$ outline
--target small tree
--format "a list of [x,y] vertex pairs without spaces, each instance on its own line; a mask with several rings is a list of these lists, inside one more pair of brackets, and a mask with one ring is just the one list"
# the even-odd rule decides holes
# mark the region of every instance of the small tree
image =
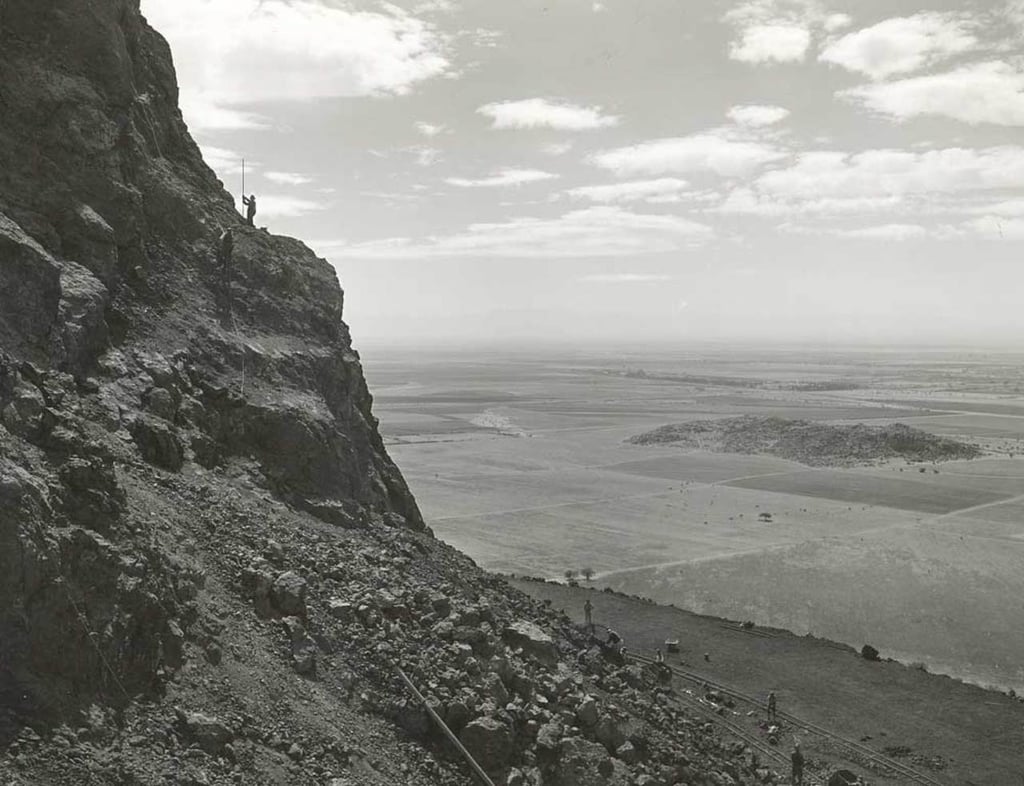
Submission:
[[772,521],[772,514],[769,512],[763,512],[759,514],[759,520],[766,523]]
[[592,567],[586,567],[580,572],[587,582],[591,581],[593,577],[595,572]]
[[572,569],[567,569],[564,573],[565,577],[568,582],[572,582],[575,578],[577,574],[577,571]]

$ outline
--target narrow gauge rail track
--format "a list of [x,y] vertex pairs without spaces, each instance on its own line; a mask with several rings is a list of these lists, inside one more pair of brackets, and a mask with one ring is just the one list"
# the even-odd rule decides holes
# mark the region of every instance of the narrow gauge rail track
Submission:
[[[837,734],[819,725],[804,720],[786,712],[778,712],[779,717],[787,721],[792,725],[843,747],[849,751],[879,767],[886,769],[910,781],[927,786],[946,786],[942,782],[935,779],[860,743]],[[719,692],[756,707],[761,707],[763,702],[754,697],[707,678],[697,673],[665,663],[674,675],[697,685],[705,685]],[[654,664],[653,659],[627,652],[627,658],[643,664]],[[753,736],[748,734],[747,741]]]

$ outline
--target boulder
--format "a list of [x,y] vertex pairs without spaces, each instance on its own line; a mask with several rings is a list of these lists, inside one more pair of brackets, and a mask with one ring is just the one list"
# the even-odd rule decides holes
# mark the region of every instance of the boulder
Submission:
[[217,718],[196,712],[187,712],[178,710],[178,718],[189,738],[193,740],[207,753],[211,755],[217,755],[221,753],[226,745],[231,741],[233,734],[228,726]]
[[310,637],[300,619],[296,617],[286,617],[281,621],[290,639],[292,665],[298,673],[304,675],[314,675],[316,668],[317,647],[315,641]]
[[298,574],[292,571],[287,571],[276,577],[270,590],[271,599],[275,608],[283,615],[304,617],[306,613],[306,607],[305,598],[307,586],[306,581]]
[[521,619],[509,625],[504,630],[502,636],[505,642],[514,648],[521,648],[524,653],[551,667],[555,666],[558,660],[558,651],[552,638],[535,624]]
[[135,419],[129,429],[144,459],[151,464],[173,471],[179,471],[184,461],[184,452],[183,447],[175,431],[167,423],[143,414]]
[[482,767],[490,772],[499,771],[507,764],[514,750],[514,743],[511,731],[505,724],[491,717],[479,717],[467,724],[460,734],[460,740],[473,757]]

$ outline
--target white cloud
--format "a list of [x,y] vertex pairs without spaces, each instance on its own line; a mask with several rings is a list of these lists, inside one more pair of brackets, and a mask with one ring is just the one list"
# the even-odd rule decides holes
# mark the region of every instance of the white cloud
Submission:
[[830,226],[814,226],[794,224],[783,224],[778,227],[779,231],[789,234],[826,236],[852,240],[903,242],[918,240],[947,241],[968,237],[973,231],[968,227],[945,224],[926,226],[921,224],[899,223],[887,223],[854,228],[846,228]]
[[891,223],[849,230],[839,230],[835,233],[837,236],[854,239],[867,239],[903,241],[928,237],[929,231],[923,225]]
[[448,178],[444,181],[451,185],[462,187],[496,187],[522,184],[553,179],[559,177],[554,174],[539,170],[506,168],[489,177],[477,179],[455,178]]
[[423,121],[419,121],[414,124],[414,126],[419,133],[427,137],[433,137],[443,133],[446,129],[445,125],[437,124],[433,124]]
[[475,223],[460,233],[417,241],[407,238],[394,238],[355,244],[323,243],[317,244],[334,258],[400,258],[489,257],[561,258],[633,255],[670,252],[705,242],[714,234],[710,227],[677,216],[638,214],[616,207],[599,206],[570,212],[556,218],[521,217],[500,223]]
[[729,53],[730,59],[753,64],[776,62],[798,62],[803,61],[810,43],[810,31],[805,27],[788,24],[765,24],[746,27],[742,32],[740,41],[731,43]]
[[604,203],[618,203],[644,200],[664,202],[666,197],[677,197],[688,185],[686,181],[674,178],[664,178],[655,180],[635,181],[602,185],[578,187],[566,190],[565,194],[572,198]]
[[264,173],[264,177],[271,181],[279,184],[296,186],[308,184],[313,182],[312,178],[302,174],[286,172],[270,171]]
[[767,216],[785,216],[799,214],[853,214],[895,210],[904,206],[904,200],[901,196],[855,197],[848,198],[840,197],[806,198],[785,199],[773,194],[761,194],[748,187],[735,188],[719,205],[709,208],[710,212]]
[[1004,201],[975,208],[972,212],[980,213],[984,215],[1006,217],[1020,217],[1024,218],[1024,198],[1017,198]]
[[863,103],[867,108],[901,121],[922,115],[939,115],[971,124],[988,123],[1009,126],[1024,126],[1024,71],[1005,62],[991,61],[961,67],[949,72],[929,75],[892,82],[861,86],[841,91],[839,96]]
[[986,190],[1019,188],[1024,179],[1024,146],[1005,146],[980,149],[950,148],[920,152],[881,149],[852,154],[837,152],[813,152],[802,154],[793,166],[764,173],[754,183],[761,196],[805,199],[866,197],[870,198],[931,193],[947,194]]
[[271,124],[268,118],[258,114],[220,105],[216,100],[203,93],[182,89],[180,100],[181,110],[192,132],[264,129],[269,128]]
[[296,217],[323,210],[327,208],[330,204],[282,195],[267,194],[265,195],[257,195],[257,222],[262,217]]
[[617,284],[632,283],[642,283],[661,282],[673,280],[673,276],[658,274],[624,273],[617,273],[615,274],[597,274],[580,277],[579,281],[587,283]]
[[727,116],[738,124],[750,127],[762,127],[772,125],[780,122],[790,115],[790,111],[782,107],[767,105],[741,105],[733,107],[727,112]]
[[270,100],[308,100],[328,97],[407,92],[415,83],[446,73],[449,65],[444,53],[445,39],[428,24],[389,4],[380,12],[355,11],[311,0],[235,0],[226,3],[209,0],[143,0],[142,9],[149,21],[168,38],[173,48],[185,107],[207,109],[187,121],[222,127],[247,121],[245,113],[237,115],[209,113],[211,106],[231,113],[239,107]]
[[[242,154],[236,151],[212,145],[199,145],[204,160],[222,179],[227,175],[233,175],[240,174],[242,170]],[[246,171],[257,171],[260,166],[259,162],[245,161]]]
[[546,154],[556,156],[563,155],[568,152],[573,148],[573,144],[567,141],[565,142],[552,143],[542,146],[541,150]]
[[847,27],[852,23],[852,19],[848,14],[842,13],[835,13],[827,16],[823,22],[823,26],[826,32],[834,32]]
[[585,107],[563,102],[557,102],[542,98],[490,103],[479,107],[477,112],[493,119],[492,128],[499,129],[550,128],[561,130],[589,130],[618,125],[619,117],[603,114],[602,108],[597,106]]
[[1024,240],[1024,218],[1012,218],[1008,219],[998,216],[987,216],[968,222],[966,226],[973,232],[982,237],[994,240]]
[[843,36],[826,47],[819,56],[819,60],[839,65],[849,70],[865,74],[874,79],[880,79],[893,75],[914,71],[975,47],[978,41],[969,31],[967,23],[950,14],[920,13],[913,16],[891,18],[874,25]]
[[591,162],[620,176],[649,175],[711,171],[723,176],[738,176],[748,174],[762,165],[784,158],[787,154],[765,143],[733,138],[727,132],[718,131],[684,137],[653,140],[635,145],[601,152],[591,157]]

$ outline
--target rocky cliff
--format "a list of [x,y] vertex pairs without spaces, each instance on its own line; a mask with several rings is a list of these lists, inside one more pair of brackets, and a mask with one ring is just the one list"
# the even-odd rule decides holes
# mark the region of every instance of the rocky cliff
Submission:
[[[393,667],[401,665],[495,778],[509,784],[670,783],[749,781],[757,769],[663,699],[653,703],[649,676],[603,659],[567,618],[537,606],[432,537],[379,435],[359,361],[343,319],[343,296],[332,267],[298,242],[245,226],[181,120],[170,50],[139,14],[138,0],[0,0],[0,781],[13,784],[288,783],[467,783],[469,772],[411,697]],[[220,270],[213,251],[223,228],[232,228],[236,243],[229,271]]]

